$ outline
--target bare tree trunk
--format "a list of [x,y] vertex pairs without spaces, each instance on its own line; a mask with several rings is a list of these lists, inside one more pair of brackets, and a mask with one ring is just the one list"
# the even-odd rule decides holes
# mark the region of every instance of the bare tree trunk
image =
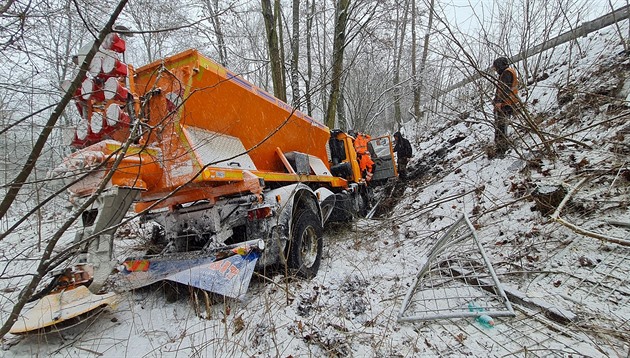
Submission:
[[281,100],[286,101],[286,91],[282,80],[283,74],[278,41],[278,36],[276,32],[275,20],[270,0],[261,0],[262,12],[264,18],[267,37],[267,44],[271,67],[273,87],[274,87],[274,95]]
[[292,19],[292,44],[291,79],[291,83],[293,95],[292,104],[295,108],[299,109],[300,103],[300,96],[298,71],[299,53],[299,42],[300,38],[299,33],[299,27],[300,13],[299,0],[293,0],[292,12],[293,10]]
[[0,219],[4,217],[11,206],[34,168],[41,153],[54,127],[61,116],[65,108],[70,101],[83,79],[91,61],[98,50],[101,43],[107,34],[111,32],[111,27],[126,4],[128,0],[121,0],[114,12],[87,54],[79,72],[62,98],[53,111],[37,140],[27,160],[22,169],[11,183],[5,197],[0,204]]
[[416,27],[417,11],[416,4],[415,0],[411,0],[411,15],[412,21],[411,25],[412,35],[411,60],[411,69],[413,81],[413,111],[414,119],[418,121],[420,114],[420,89],[418,85],[417,86],[418,81],[416,65],[417,59],[417,40]]
[[312,104],[311,85],[313,76],[312,61],[312,56],[311,51],[312,45],[311,41],[312,33],[313,20],[315,13],[315,0],[312,0],[309,10],[307,21],[306,45],[307,47],[307,78],[305,82],[306,91],[305,95],[307,107],[307,114],[312,117]]
[[[345,103],[345,97],[343,89],[345,82],[342,75],[342,81],[340,82],[340,86],[339,97],[337,107],[337,123],[338,123],[337,127],[345,130],[352,129],[348,127],[348,123],[346,118]],[[360,128],[365,131],[367,128]]]
[[228,67],[228,60],[227,51],[218,13],[218,0],[205,0],[210,13],[211,19],[212,24],[214,29],[217,40],[217,44],[219,56],[219,61],[224,67]]
[[335,128],[335,116],[339,99],[341,81],[341,77],[343,70],[343,57],[345,46],[346,29],[350,0],[338,0],[337,5],[337,15],[335,23],[335,33],[333,47],[333,55],[332,70],[331,87],[325,121],[325,125],[331,128]]
[[[426,67],[426,63],[428,55],[429,37],[432,29],[432,25],[434,16],[434,0],[431,0],[430,4],[429,13],[429,17],[428,21],[427,30],[424,37],[422,58],[421,59],[419,73],[419,80],[417,86],[418,95],[419,94],[423,86]],[[415,120],[421,119],[419,113]]]
[[398,49],[394,50],[396,51],[394,69],[393,85],[394,107],[394,119],[399,130],[402,126],[402,118],[400,102],[401,97],[400,78],[400,66],[403,49],[405,35],[407,22],[407,18],[409,7],[409,0],[406,0],[402,21],[399,17],[397,20],[394,43],[399,43]]
[[281,81],[284,94],[283,101],[287,102],[286,91],[287,87],[286,82],[286,75],[287,71],[285,61],[285,55],[283,34],[284,34],[282,25],[283,23],[283,16],[282,16],[280,0],[275,0],[274,5],[274,17],[277,22],[276,26],[277,26],[278,41],[280,57],[281,71]]

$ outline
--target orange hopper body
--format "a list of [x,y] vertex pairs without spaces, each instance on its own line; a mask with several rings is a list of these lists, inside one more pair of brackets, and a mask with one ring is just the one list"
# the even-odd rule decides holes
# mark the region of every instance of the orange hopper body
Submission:
[[[166,59],[155,62],[137,69],[130,84],[130,90],[136,100],[136,115],[143,123],[141,141],[130,149],[127,167],[141,166],[136,170],[125,169],[113,177],[124,176],[123,182],[129,183],[129,174],[135,175],[143,192],[135,210],[164,207],[201,200],[212,201],[219,197],[244,192],[258,192],[268,183],[318,182],[331,187],[347,187],[346,180],[332,176],[326,148],[331,133],[328,128],[231,72],[194,50],[189,50]],[[307,171],[296,173],[287,159],[295,153],[306,159],[310,167]]]

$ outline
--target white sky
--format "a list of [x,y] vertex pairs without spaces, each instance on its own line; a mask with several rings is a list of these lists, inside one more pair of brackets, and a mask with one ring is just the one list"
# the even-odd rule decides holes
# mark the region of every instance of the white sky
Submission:
[[[473,30],[478,27],[478,22],[477,17],[482,18],[484,14],[489,15],[494,5],[504,5],[508,3],[513,3],[514,0],[436,0],[435,6],[443,9],[446,18],[452,23],[457,23],[461,31]],[[585,17],[579,22],[590,21],[611,11],[611,3],[613,9],[619,9],[627,4],[627,0],[578,0],[574,3],[586,3],[585,8],[586,12],[581,15]],[[424,0],[427,5],[429,0]],[[554,2],[559,1],[565,0],[554,0]]]

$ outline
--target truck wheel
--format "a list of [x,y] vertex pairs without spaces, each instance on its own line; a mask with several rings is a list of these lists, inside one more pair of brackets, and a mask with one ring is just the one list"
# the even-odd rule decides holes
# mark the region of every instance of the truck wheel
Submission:
[[288,259],[288,268],[290,272],[300,277],[308,279],[316,276],[320,265],[323,246],[322,233],[323,231],[321,223],[317,215],[309,210],[302,210],[296,214],[293,225],[292,236],[289,246]]

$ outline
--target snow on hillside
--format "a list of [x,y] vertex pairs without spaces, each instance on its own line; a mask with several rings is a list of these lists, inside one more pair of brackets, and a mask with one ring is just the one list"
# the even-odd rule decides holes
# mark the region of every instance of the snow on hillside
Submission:
[[[546,155],[538,137],[522,131],[510,130],[517,147],[501,159],[489,159],[487,154],[494,133],[483,112],[471,111],[466,119],[457,112],[441,116],[454,119],[419,135],[411,135],[415,149],[410,180],[383,191],[387,196],[375,218],[327,228],[324,257],[318,276],[310,281],[285,280],[283,276],[255,277],[244,301],[222,300],[206,306],[204,295],[189,295],[169,303],[162,289],[151,287],[121,294],[121,302],[115,310],[107,310],[90,321],[58,333],[5,338],[3,356],[111,357],[218,356],[253,357],[359,357],[554,356],[627,357],[630,349],[630,284],[630,248],[581,234],[543,215],[531,196],[538,188],[564,185],[569,191],[586,178],[559,216],[578,227],[606,237],[630,240],[629,183],[630,127],[627,123],[630,63],[612,27],[578,40],[581,54],[568,60],[567,48],[555,50],[556,61],[545,69],[545,79],[529,85],[528,107],[544,138],[567,137],[549,144],[557,157]],[[486,329],[472,318],[445,319],[412,323],[398,323],[397,318],[402,302],[429,250],[463,212],[473,220],[476,233],[502,284],[539,303],[529,306],[513,303],[516,317],[494,317],[495,327]],[[7,274],[22,272],[33,262],[27,259],[37,237],[33,232],[19,232],[2,245],[5,252],[24,251],[24,261],[3,262]],[[135,247],[134,235],[126,235],[120,247]],[[20,283],[13,282],[2,291],[9,299]],[[572,320],[559,320],[548,313],[563,312]],[[445,255],[459,255],[448,248]]]

